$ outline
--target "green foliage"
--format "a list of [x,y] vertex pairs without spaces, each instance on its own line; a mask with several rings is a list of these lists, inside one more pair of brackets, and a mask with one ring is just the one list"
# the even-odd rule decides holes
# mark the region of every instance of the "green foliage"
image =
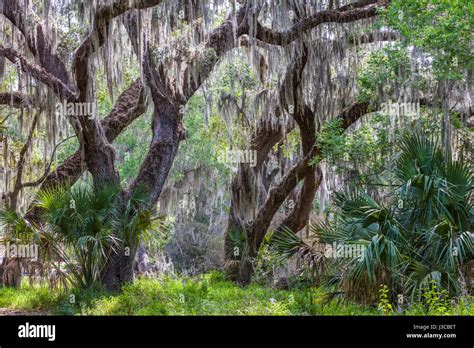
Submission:
[[246,238],[245,232],[241,229],[235,228],[230,228],[227,233],[227,238],[229,239],[230,243],[228,243],[232,246],[232,250],[236,248],[240,251],[244,250]]
[[[340,243],[364,246],[363,258],[349,258],[341,269],[346,271],[335,273],[347,295],[362,301],[373,302],[381,285],[389,285],[388,299],[392,301],[401,294],[413,300],[420,300],[426,287],[434,280],[441,291],[445,290],[451,296],[459,296],[462,292],[462,277],[459,270],[474,256],[474,242],[472,232],[474,219],[471,195],[474,187],[472,170],[462,158],[455,160],[442,152],[437,144],[421,134],[416,133],[404,137],[400,144],[400,154],[395,164],[394,174],[398,182],[397,190],[387,199],[377,201],[361,189],[349,189],[336,193],[334,200],[334,220],[328,224],[318,223],[313,226],[313,231],[318,240],[323,243]],[[280,246],[288,253],[294,253],[294,249],[305,250],[305,255],[318,252],[315,247],[282,234],[285,244],[280,242]]]
[[112,223],[110,212],[113,208],[117,190],[113,187],[107,187],[99,191],[94,191],[85,185],[78,185],[69,190],[65,190],[61,188],[42,191],[38,193],[36,206],[41,209],[41,216],[45,223],[41,225],[32,225],[17,213],[6,211],[0,214],[3,223],[9,226],[13,237],[20,234],[27,234],[30,238],[39,242],[45,258],[59,259],[65,263],[67,271],[69,271],[74,285],[82,287],[87,287],[97,280],[106,259],[106,252],[108,248],[117,244],[117,240],[112,234]]
[[50,311],[60,306],[61,303],[64,299],[64,292],[58,291],[52,291],[45,285],[33,287],[25,284],[20,288],[4,287],[0,287],[0,308],[6,308],[18,310]]
[[283,156],[286,158],[290,158],[296,154],[298,153],[299,146],[301,141],[299,129],[295,129],[293,130],[287,134],[286,138],[283,144],[278,144],[274,146],[276,147],[281,146],[282,148]]
[[236,60],[223,65],[219,72],[220,79],[219,87],[224,89],[226,93],[235,92],[237,97],[241,97],[244,92],[254,89],[258,86],[258,81],[255,76],[250,65],[241,59],[236,59]]
[[[468,296],[466,297],[461,297],[459,300],[451,299],[447,290],[439,288],[435,281],[431,281],[428,285],[424,287],[420,300],[408,306],[408,308],[404,310],[404,313],[412,315],[433,315],[437,316],[444,315],[472,315],[474,308],[472,298]],[[390,309],[391,304],[387,300],[386,294],[388,290],[385,286],[385,298],[384,302],[388,309],[387,314],[394,314],[394,311]],[[382,294],[381,296],[381,303],[382,301]]]
[[134,122],[132,126],[127,127],[117,138],[114,143],[114,146],[117,152],[117,166],[120,176],[125,182],[129,182],[136,177],[141,164],[146,156],[149,143],[151,139],[151,131],[149,126],[151,118],[151,115],[145,114]]
[[[223,151],[227,151],[232,147],[238,148],[246,146],[246,136],[243,132],[245,127],[240,124],[243,115],[239,115],[234,121],[240,125],[231,130],[232,124],[227,124],[220,111],[222,99],[231,100],[239,103],[255,90],[258,82],[249,65],[242,58],[218,66],[212,88],[207,89],[205,93],[197,93],[189,100],[184,111],[183,122],[188,134],[187,140],[180,145],[180,150],[174,162],[170,177],[173,181],[180,181],[183,177],[183,172],[202,167],[213,168],[219,172],[218,181],[208,183],[217,187],[227,181],[231,173],[227,163],[222,163],[219,156]],[[230,139],[229,133],[233,133]]]
[[388,296],[389,290],[387,286],[385,285],[381,285],[379,292],[379,299],[378,308],[383,314],[387,315],[393,312],[393,307],[390,301]]
[[57,33],[58,46],[57,48],[58,52],[66,61],[72,58],[72,54],[79,46],[81,42],[81,38],[87,33],[86,28],[76,23],[72,23],[67,16],[62,16],[58,14],[57,19],[61,28]]
[[474,3],[469,0],[421,0],[417,1],[395,0],[390,2],[390,5],[385,13],[386,24],[400,31],[407,40],[405,44],[417,46],[433,56],[433,66],[435,75],[441,79],[460,79],[465,69],[469,70],[473,68],[472,43],[472,34],[474,26]]
[[338,118],[325,121],[317,138],[317,143],[320,148],[323,156],[319,158],[313,159],[314,163],[320,161],[323,157],[328,160],[333,161],[337,158],[342,158],[346,149],[346,137],[344,134],[342,126],[342,120]]
[[301,242],[301,240],[295,233],[285,226],[278,233],[274,234],[272,238],[272,242],[278,251],[287,257],[291,257],[297,255],[301,248],[307,244]]
[[[388,121],[385,115],[379,114],[375,114],[369,120],[350,132],[344,132],[342,125],[342,120],[336,118],[325,122],[317,139],[317,143],[322,151],[321,157],[313,160],[319,160],[323,158],[332,164],[336,164],[340,165],[344,162],[352,163],[355,166],[367,164],[370,160],[370,167],[375,171],[379,171],[383,161],[381,154],[389,147],[387,130],[385,126]],[[347,169],[342,166],[341,169]]]
[[118,203],[118,187],[107,185],[99,190],[94,190],[89,184],[79,183],[70,189],[56,188],[38,192],[36,205],[40,210],[42,224],[32,224],[19,214],[8,210],[1,210],[0,215],[0,225],[8,227],[10,238],[34,241],[39,244],[43,261],[61,261],[70,274],[69,278],[74,286],[86,288],[94,285],[98,280],[110,252],[115,252],[120,242],[130,246],[137,245],[140,238],[146,238],[150,235],[150,231],[161,231],[161,220],[143,207],[143,200],[144,194],[139,190],[126,202]]
[[[225,279],[224,274],[217,272],[212,272],[195,278],[179,277],[161,277],[156,279],[142,278],[131,284],[125,286],[120,294],[110,295],[98,286],[82,290],[76,289],[71,292],[51,291],[45,286],[30,287],[26,284],[20,289],[0,288],[0,307],[20,310],[41,311],[62,315],[234,315],[379,315],[384,314],[374,308],[361,306],[341,297],[330,299],[331,288],[310,288],[306,287],[290,290],[277,290],[253,284],[244,289]],[[474,315],[474,307],[468,298],[452,305],[442,314]],[[438,315],[439,310],[426,312],[421,304],[399,314],[414,315]]]
[[312,163],[316,163],[324,159],[330,164],[336,167],[338,173],[348,172],[355,173],[358,177],[353,179],[354,184],[365,181],[369,178],[382,172],[389,153],[389,148],[392,144],[388,139],[387,122],[388,124],[388,116],[378,113],[372,116],[358,127],[348,132],[344,132],[342,128],[342,124],[340,119],[333,119],[325,122],[317,138],[317,143],[321,150],[321,156],[312,159]]
[[[303,284],[320,284],[329,271],[327,268],[328,264],[325,255],[325,250],[319,249],[317,240],[315,240],[310,244],[302,240],[292,231],[288,227],[284,226],[278,233],[274,233],[271,240],[272,245],[279,254],[288,258],[292,257],[296,257],[302,260],[309,267],[303,270],[295,279],[289,278],[289,283],[298,285],[298,283]],[[280,265],[283,262],[275,255],[276,259],[280,260]]]
[[399,88],[408,78],[412,74],[411,70],[410,61],[407,50],[398,45],[383,48],[369,53],[368,57],[363,67],[359,72],[357,78],[357,85],[359,89],[357,98],[359,102],[367,102],[372,104],[385,97],[396,99]]
[[423,304],[425,305],[426,313],[428,314],[441,315],[445,314],[450,309],[451,305],[449,301],[449,296],[448,292],[444,289],[440,290],[435,281],[432,281],[428,288],[427,286],[423,292]]
[[[415,131],[424,133],[433,138],[439,140],[441,131],[440,127],[442,115],[441,110],[418,107],[414,104],[403,104],[404,110],[400,111],[401,105],[386,103],[381,110],[373,113],[368,117],[363,118],[356,127],[343,131],[341,122],[338,118],[329,120],[323,123],[322,128],[317,138],[317,143],[322,151],[321,155],[312,159],[312,163],[317,163],[323,159],[334,168],[337,174],[350,175],[351,179],[347,186],[366,187],[370,189],[374,187],[391,186],[393,181],[393,173],[391,169],[397,156],[398,146],[405,136]],[[466,133],[458,115],[453,114],[452,119],[453,125]],[[463,156],[469,158],[469,148],[460,148],[459,153]],[[464,134],[463,138],[470,139],[469,134]]]
[[225,140],[226,132],[225,125],[221,116],[212,111],[206,124],[202,114],[205,112],[206,102],[204,96],[194,96],[188,103],[186,107],[186,112],[184,116],[184,125],[188,131],[189,136],[186,141],[181,146],[181,150],[176,159],[172,176],[179,180],[177,173],[186,168],[197,168],[200,166],[215,168],[225,176],[227,174],[227,170],[223,164],[218,161],[218,153],[222,146],[226,146],[227,141]]
[[253,277],[253,281],[258,284],[269,285],[268,281],[274,279],[274,274],[276,269],[280,267],[284,267],[286,263],[286,260],[280,253],[276,252],[275,247],[271,242],[274,233],[272,231],[266,234],[261,246],[260,246],[258,254],[255,261],[255,271]]

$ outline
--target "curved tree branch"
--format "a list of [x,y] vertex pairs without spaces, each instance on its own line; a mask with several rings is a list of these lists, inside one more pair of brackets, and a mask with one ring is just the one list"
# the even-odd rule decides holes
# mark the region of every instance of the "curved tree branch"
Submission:
[[[137,80],[126,90],[118,98],[111,112],[101,122],[107,140],[112,143],[119,134],[138,117],[146,111],[145,96],[145,90],[140,80]],[[82,174],[84,169],[81,162],[82,157],[79,150],[64,161],[57,169],[46,176],[40,188],[42,190],[54,187],[73,184]]]
[[27,138],[26,142],[23,145],[19,153],[19,159],[18,164],[16,170],[16,176],[13,189],[9,196],[9,208],[15,211],[17,204],[18,195],[22,187],[22,180],[26,163],[27,156],[27,152],[32,143],[33,137],[36,127],[40,113],[38,110],[33,118]]
[[47,165],[46,166],[44,173],[37,179],[33,181],[26,182],[21,184],[21,188],[32,187],[38,186],[38,185],[42,183],[50,172],[51,166],[54,160],[54,157],[56,152],[60,145],[61,145],[65,142],[73,138],[74,138],[74,136],[70,136],[57,143],[54,147],[51,153],[50,159]]
[[377,11],[380,7],[377,0],[372,0],[368,1],[361,1],[344,6],[334,10],[329,10],[316,13],[310,17],[304,18],[299,21],[291,28],[285,31],[278,32],[263,26],[257,22],[255,30],[255,38],[263,42],[276,45],[287,45],[294,41],[301,36],[301,34],[316,27],[317,26],[324,23],[347,23],[376,16]]
[[65,99],[70,100],[76,100],[76,92],[60,79],[43,68],[31,63],[24,57],[14,49],[6,47],[0,45],[0,56],[4,56],[13,63],[15,64],[19,63],[20,66],[23,71],[30,74],[38,81],[42,82],[53,89],[59,96]]
[[[74,89],[71,83],[69,75],[66,66],[62,60],[55,54],[51,44],[52,40],[45,34],[45,30],[41,24],[36,25],[27,18],[26,11],[18,0],[3,0],[0,4],[0,11],[14,26],[18,28],[25,38],[26,44],[33,55],[37,58],[40,63],[40,66],[47,72],[61,81],[72,90]],[[35,31],[28,31],[30,27],[35,29]]]
[[163,0],[117,0],[112,3],[100,6],[95,13],[91,29],[84,40],[78,48],[75,53],[72,65],[79,93],[80,100],[85,100],[87,91],[88,77],[88,61],[91,55],[103,45],[107,36],[107,31],[111,20],[133,9],[145,9],[160,4]]

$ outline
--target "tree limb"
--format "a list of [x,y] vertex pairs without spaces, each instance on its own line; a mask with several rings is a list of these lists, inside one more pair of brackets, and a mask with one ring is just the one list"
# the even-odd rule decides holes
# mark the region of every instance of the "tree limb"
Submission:
[[47,165],[43,174],[37,179],[33,181],[27,182],[21,184],[21,188],[32,187],[34,187],[42,183],[47,176],[50,172],[51,166],[54,160],[54,157],[57,150],[59,146],[63,144],[65,142],[73,138],[74,138],[74,136],[70,136],[57,143],[53,149],[52,153],[51,154],[50,159]]
[[2,0],[0,7],[0,11],[14,26],[18,28],[25,38],[26,44],[33,55],[37,58],[40,63],[40,65],[44,70],[64,83],[69,89],[73,90],[74,88],[70,82],[70,78],[64,63],[53,51],[51,43],[52,41],[45,33],[43,26],[40,23],[35,26],[36,38],[33,31],[28,31],[29,27],[33,28],[34,24],[28,20],[25,9],[20,5],[20,1],[16,0]]
[[[259,211],[255,219],[250,227],[251,231],[256,235],[254,236],[256,245],[260,245],[271,221],[279,206],[283,203],[286,198],[296,186],[300,180],[306,177],[316,163],[310,166],[310,160],[322,154],[322,149],[317,146],[313,146],[311,150],[295,165],[289,171],[276,186],[272,187],[268,193],[267,197],[264,204]],[[338,118],[342,120],[342,132],[348,128],[364,115],[372,111],[368,103],[356,103],[342,111]]]
[[[145,90],[140,80],[137,80],[119,96],[111,112],[101,122],[107,140],[112,143],[118,135],[146,110],[145,97]],[[82,174],[84,169],[81,164],[81,154],[79,150],[69,157],[54,171],[48,174],[42,183],[40,189],[44,189],[66,185],[72,185]]]
[[107,36],[107,31],[111,20],[119,16],[132,9],[144,9],[160,4],[162,0],[117,0],[112,3],[100,6],[95,13],[91,29],[84,40],[78,48],[75,53],[72,65],[79,93],[80,100],[85,100],[87,91],[88,75],[88,60],[90,56],[104,44]]
[[377,5],[378,0],[372,0],[370,1],[362,1],[347,5],[334,10],[329,10],[316,13],[309,17],[302,19],[291,28],[287,30],[279,32],[263,26],[257,22],[255,30],[255,38],[263,42],[276,45],[287,45],[299,38],[301,34],[316,27],[317,26],[324,23],[347,23],[369,18],[375,17],[380,6]]
[[59,96],[65,99],[70,100],[76,100],[76,92],[73,90],[66,84],[63,81],[47,71],[43,68],[31,63],[24,57],[14,49],[6,47],[0,45],[0,56],[4,56],[13,63],[15,64],[19,63],[20,66],[23,71],[30,74],[38,81],[42,82],[53,89]]
[[24,173],[24,169],[26,164],[26,155],[29,148],[33,139],[34,132],[37,124],[40,113],[40,111],[37,111],[32,121],[28,135],[26,141],[22,147],[19,153],[19,159],[18,164],[16,170],[16,176],[14,184],[14,187],[12,191],[9,195],[9,201],[10,199],[9,205],[10,209],[15,210],[16,208],[18,195],[22,187],[22,178]]

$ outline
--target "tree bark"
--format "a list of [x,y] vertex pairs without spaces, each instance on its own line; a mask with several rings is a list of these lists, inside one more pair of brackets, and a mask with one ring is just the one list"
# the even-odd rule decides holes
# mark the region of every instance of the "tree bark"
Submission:
[[[135,80],[118,98],[112,110],[107,117],[101,120],[101,124],[108,142],[112,143],[124,129],[125,129],[137,118],[145,112],[146,108],[145,88],[140,80]],[[74,154],[69,157],[51,173],[47,174],[39,189],[44,190],[64,186],[69,186],[75,183],[86,169],[82,161],[82,155],[79,149]],[[40,211],[38,207],[33,206],[27,213],[25,218],[31,222],[38,222]]]
[[[260,205],[259,198],[268,192],[260,192],[259,186],[266,190],[266,182],[258,183],[258,174],[266,175],[265,168],[265,163],[271,150],[283,137],[283,132],[281,124],[274,125],[263,117],[250,141],[250,151],[256,151],[257,157],[256,166],[252,168],[249,164],[239,164],[238,170],[232,181],[231,188],[231,199],[228,224],[225,235],[225,260],[240,260],[243,248],[235,243],[234,237],[245,233],[245,226],[255,218],[256,212]],[[277,117],[281,117],[281,110],[276,110]]]
[[[164,68],[155,66],[148,43],[145,43],[143,59],[143,73],[154,104],[154,112],[152,124],[153,137],[147,154],[139,170],[137,177],[127,190],[122,191],[125,200],[129,199],[137,190],[145,190],[147,194],[147,205],[152,209],[158,200],[175,157],[177,153],[180,141],[186,138],[186,132],[182,124],[181,106],[184,106],[209,75],[213,67],[221,56],[235,46],[233,38],[233,28],[231,19],[228,19],[211,33],[205,46],[215,53],[215,57],[204,57],[200,60],[191,63],[198,67],[197,74],[193,74],[190,68],[184,72],[190,78],[184,78],[183,95],[175,94],[173,86],[168,86],[164,72]],[[111,254],[102,274],[102,282],[108,290],[118,290],[123,283],[133,281],[133,262],[138,247],[137,243],[122,247],[128,248],[131,257],[125,257],[121,251],[117,254]],[[137,51],[138,29],[138,13],[132,11],[126,17],[124,23],[134,46]],[[239,27],[246,12],[244,7],[237,15]]]
[[[207,36],[207,41],[203,43],[205,54],[189,62],[183,78],[184,84],[178,88],[168,85],[163,66],[155,67],[150,52],[149,42],[144,42],[143,73],[153,101],[154,109],[152,128],[153,136],[148,152],[136,178],[130,187],[121,191],[120,196],[124,203],[139,190],[147,190],[147,205],[152,208],[160,195],[181,141],[186,135],[182,122],[180,110],[207,78],[220,57],[239,43],[234,39],[246,34],[256,39],[271,44],[286,45],[296,40],[305,32],[323,23],[333,22],[344,23],[375,16],[377,0],[364,0],[329,11],[324,11],[302,20],[285,32],[275,32],[258,24],[259,7],[251,1],[245,1],[232,19],[231,15]],[[90,31],[78,49],[72,64],[75,81],[72,80],[64,64],[54,52],[51,39],[41,25],[37,24],[35,33],[26,30],[31,26],[21,5],[16,0],[3,0],[0,10],[24,36],[27,47],[36,59],[37,65],[29,62],[24,56],[13,49],[0,46],[0,55],[14,62],[19,61],[22,70],[53,89],[59,98],[74,102],[88,102],[90,83],[89,60],[99,47],[106,42],[108,25],[112,19],[126,13],[137,13],[136,9],[148,8],[157,4],[162,0],[117,0],[97,8]],[[67,160],[56,172],[57,176],[48,176],[42,186],[54,185],[77,179],[84,168],[79,164],[84,160],[97,188],[106,183],[120,183],[114,161],[114,151],[110,144],[114,132],[113,123],[74,117],[71,121],[81,145],[80,151]],[[251,226],[245,226],[249,255],[253,255],[261,241],[276,210],[301,180],[311,172],[308,161],[317,151],[313,149],[297,164],[293,167],[276,187],[271,188],[262,207],[254,212]],[[134,241],[123,246],[117,255],[112,255],[104,270],[102,279],[108,288],[116,289],[123,283],[133,280],[133,262],[137,246]],[[137,24],[132,22],[128,29],[133,46],[137,48],[138,35]],[[309,178],[301,194],[309,198],[313,185]],[[251,181],[253,173],[242,171],[243,179]],[[182,95],[178,94],[179,89],[183,91]]]

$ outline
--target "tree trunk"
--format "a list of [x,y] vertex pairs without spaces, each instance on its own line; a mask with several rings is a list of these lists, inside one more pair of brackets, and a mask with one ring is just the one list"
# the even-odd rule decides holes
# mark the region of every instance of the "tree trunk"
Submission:
[[[244,253],[245,241],[243,244],[239,241],[244,239],[246,234],[246,225],[250,223],[255,219],[258,209],[264,203],[260,201],[261,197],[266,195],[267,188],[265,184],[265,177],[261,185],[258,181],[258,173],[260,172],[262,177],[266,175],[265,162],[269,153],[273,147],[283,136],[281,126],[274,126],[266,120],[262,120],[252,138],[251,142],[250,151],[257,151],[257,161],[256,166],[252,168],[249,164],[240,164],[237,172],[233,179],[231,187],[231,202],[227,228],[225,234],[224,256],[227,276],[231,279],[235,280],[239,278],[239,263]],[[259,190],[260,186],[264,190]]]
[[109,260],[103,270],[101,276],[101,282],[108,291],[119,291],[122,285],[124,284],[133,282],[134,278],[134,271],[133,266],[136,253],[136,248],[132,249],[123,250],[109,258]]
[[231,204],[229,216],[229,221],[226,233],[225,242],[225,258],[228,260],[239,260],[243,250],[243,245],[239,245],[238,239],[245,235],[245,223],[252,221],[255,217],[255,210],[257,206],[257,202],[258,194],[256,176],[253,169],[247,164],[240,164],[238,171],[232,182],[231,188],[232,192]]
[[[309,161],[316,153],[314,146],[315,126],[314,116],[310,108],[302,105],[298,89],[302,78],[302,73],[306,64],[308,55],[308,50],[305,45],[301,55],[293,62],[286,75],[279,91],[282,106],[288,111],[291,103],[293,111],[289,112],[297,123],[300,129],[302,140],[302,145],[303,159],[290,169],[280,182],[271,188],[268,193],[264,203],[258,210],[251,222],[246,225],[245,232],[245,245],[240,262],[237,278],[237,281],[242,284],[248,284],[254,271],[253,264],[258,254],[258,251],[276,212],[302,179],[311,174],[314,176],[314,168],[309,165]],[[304,187],[314,190],[314,183],[310,178]],[[301,198],[315,197],[308,194],[307,190],[303,190]],[[309,209],[307,214],[302,214],[302,217],[309,216]],[[270,150],[263,155],[266,157]],[[266,129],[267,134],[270,131]]]
[[18,258],[9,258],[5,257],[3,260],[1,267],[0,265],[1,283],[4,285],[16,288],[20,288],[21,284],[22,275],[21,262]]
[[[172,104],[161,103],[155,110],[152,125],[153,135],[149,150],[139,171],[137,178],[131,185],[129,190],[123,192],[124,201],[128,201],[137,191],[144,190],[147,196],[146,200],[149,208],[153,209],[161,193],[179,147],[179,143],[184,137],[182,126],[180,124],[179,112]],[[135,256],[137,251],[139,238],[133,238],[133,241],[128,245],[123,244],[120,252],[116,253],[111,252],[102,273],[101,280],[106,289],[112,291],[117,291],[125,283],[133,281]],[[116,235],[120,236],[119,231]]]

